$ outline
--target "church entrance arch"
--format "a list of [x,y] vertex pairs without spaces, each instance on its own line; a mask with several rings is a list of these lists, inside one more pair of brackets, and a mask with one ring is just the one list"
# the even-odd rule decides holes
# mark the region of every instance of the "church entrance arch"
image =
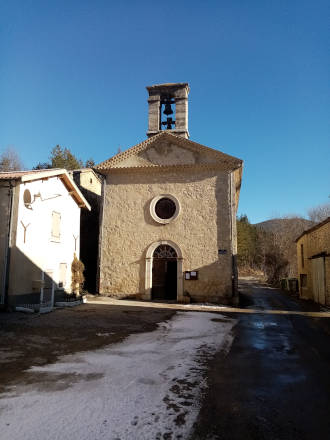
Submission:
[[159,241],[149,246],[146,257],[146,272],[145,299],[149,300],[153,299],[176,300],[181,301],[183,294],[182,258],[182,252],[177,245],[170,241]]
[[177,255],[175,250],[171,246],[163,244],[158,246],[155,250],[153,255],[152,278],[152,299],[177,300]]

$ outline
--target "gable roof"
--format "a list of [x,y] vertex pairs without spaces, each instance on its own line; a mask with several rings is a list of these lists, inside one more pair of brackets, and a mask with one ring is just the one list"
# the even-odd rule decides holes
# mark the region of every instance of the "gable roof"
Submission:
[[297,243],[303,236],[312,232],[316,230],[321,227],[330,222],[330,217],[327,217],[325,220],[317,224],[306,230],[296,238],[295,242]]
[[19,170],[17,171],[0,171],[0,180],[18,180],[23,176],[27,174],[35,174],[46,171],[44,170],[27,170],[29,171],[23,170],[24,171]]
[[104,176],[99,173],[95,172],[96,171],[92,168],[88,167],[89,168],[83,168],[71,170],[70,170],[67,172],[71,175],[77,174],[92,173],[95,178],[101,183],[102,183],[102,179],[104,179]]
[[13,180],[25,182],[42,179],[47,179],[53,177],[59,177],[64,185],[68,191],[80,208],[85,208],[91,210],[90,206],[73,180],[65,169],[43,169],[41,170],[12,171],[4,172],[0,172],[0,181]]
[[[124,151],[102,162],[94,168],[101,173],[110,169],[117,168],[125,168],[125,166],[120,167],[120,162],[125,161],[125,160],[146,150],[161,140],[167,140],[172,142],[177,145],[192,151],[206,154],[212,157],[214,165],[218,164],[224,166],[228,169],[233,170],[242,167],[243,162],[242,160],[190,140],[180,136],[175,135],[167,131],[163,131]],[[158,168],[162,166],[149,164],[147,165],[140,165],[134,168]]]

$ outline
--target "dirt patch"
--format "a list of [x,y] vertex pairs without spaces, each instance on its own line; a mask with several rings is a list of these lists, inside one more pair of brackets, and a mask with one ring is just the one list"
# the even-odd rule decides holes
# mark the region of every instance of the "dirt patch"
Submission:
[[26,370],[33,366],[40,366],[55,362],[60,356],[99,348],[122,341],[126,337],[133,333],[148,332],[156,329],[158,323],[169,319],[175,314],[175,310],[146,308],[139,307],[135,309],[130,306],[128,311],[124,306],[96,304],[85,304],[72,308],[58,309],[49,314],[37,315],[27,315],[20,313],[0,313],[0,392],[4,391],[7,386],[26,380]]

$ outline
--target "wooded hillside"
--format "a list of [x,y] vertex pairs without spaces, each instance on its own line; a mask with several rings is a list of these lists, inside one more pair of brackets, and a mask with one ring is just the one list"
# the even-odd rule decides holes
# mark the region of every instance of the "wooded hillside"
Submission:
[[276,284],[282,277],[297,277],[297,264],[295,239],[305,230],[311,227],[314,223],[308,220],[298,217],[292,218],[274,219],[252,225],[246,216],[242,216],[237,219],[238,241],[238,266],[240,270],[245,272],[259,270],[263,272],[269,282]]

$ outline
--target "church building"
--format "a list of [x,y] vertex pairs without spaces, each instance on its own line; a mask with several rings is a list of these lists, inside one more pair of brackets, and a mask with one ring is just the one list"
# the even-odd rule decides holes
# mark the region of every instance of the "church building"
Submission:
[[106,177],[103,190],[99,261],[99,294],[121,298],[134,298],[146,300],[170,300],[180,302],[209,302],[231,304],[237,302],[237,273],[236,260],[237,248],[236,215],[240,191],[243,161],[237,158],[190,140],[188,129],[188,103],[189,85],[185,83],[155,85],[148,87],[149,117],[147,139],[99,164],[95,169]]

